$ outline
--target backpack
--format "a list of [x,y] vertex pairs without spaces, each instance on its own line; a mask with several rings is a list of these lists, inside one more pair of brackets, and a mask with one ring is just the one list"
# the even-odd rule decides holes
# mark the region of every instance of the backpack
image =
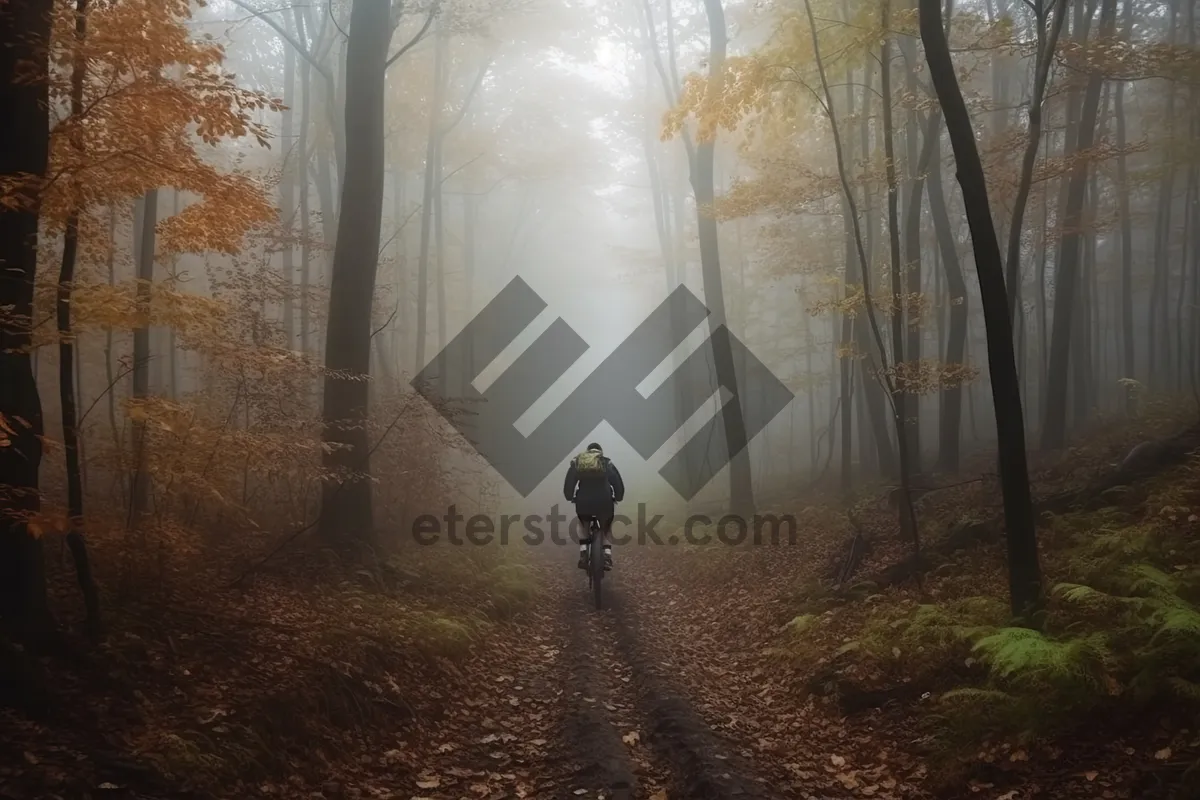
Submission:
[[606,476],[607,470],[601,453],[593,451],[585,451],[577,456],[575,460],[575,467],[576,471],[581,477],[588,476]]

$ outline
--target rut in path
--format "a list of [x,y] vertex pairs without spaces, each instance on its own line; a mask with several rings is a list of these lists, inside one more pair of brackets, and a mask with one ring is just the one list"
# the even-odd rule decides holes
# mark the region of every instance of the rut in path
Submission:
[[[609,798],[686,798],[690,800],[725,800],[742,799],[783,800],[764,780],[747,778],[748,770],[733,747],[705,725],[667,676],[661,675],[640,646],[632,618],[622,610],[622,595],[635,590],[616,570],[607,576],[604,583],[604,611],[595,611],[582,574],[574,580],[552,580],[553,590],[564,592],[563,612],[570,615],[572,657],[569,661],[574,691],[585,688],[572,698],[563,736],[572,743],[579,765],[574,784]],[[556,559],[545,568],[563,572],[570,566]]]

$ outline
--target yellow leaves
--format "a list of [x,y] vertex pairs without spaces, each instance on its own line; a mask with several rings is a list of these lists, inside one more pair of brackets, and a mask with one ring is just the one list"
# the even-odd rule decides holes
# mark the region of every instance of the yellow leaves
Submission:
[[[146,473],[155,486],[156,503],[168,504],[181,499],[196,499],[210,506],[216,502],[225,512],[244,518],[241,495],[243,474],[253,474],[263,480],[294,473],[302,480],[309,479],[315,463],[311,456],[319,443],[315,426],[267,417],[272,401],[255,402],[253,427],[236,426],[233,417],[243,418],[248,400],[245,390],[217,396],[206,391],[186,401],[174,401],[158,396],[128,399],[124,404],[125,415],[145,433]],[[126,469],[132,468],[128,449],[118,454]]]
[[836,357],[839,359],[856,359],[861,358],[864,354],[854,341],[850,341],[838,345],[835,350]]
[[12,445],[12,437],[17,435],[16,429],[12,428],[4,414],[0,412],[0,448],[4,447],[8,447]]
[[[148,309],[139,309],[137,295],[138,281],[126,281],[111,285],[103,283],[77,285],[74,289],[72,303],[73,332],[78,335],[89,330],[107,330],[128,331],[153,325],[175,329],[181,348],[202,349],[204,342],[228,338],[229,312],[225,305],[214,299],[178,290],[164,283],[148,284],[150,302]],[[54,338],[57,334],[52,330],[39,330],[41,337]]]
[[149,416],[145,407],[139,401],[130,399],[127,404],[126,414],[130,421],[141,424],[146,422]]
[[766,73],[759,61],[752,57],[734,57],[726,60],[719,75],[704,77],[693,73],[686,77],[679,101],[664,117],[661,139],[666,142],[680,133],[689,118],[694,118],[697,123],[696,137],[700,141],[711,141],[720,127],[733,132],[742,120],[751,113],[765,109],[768,97]]
[[162,397],[152,396],[140,398],[126,398],[125,403],[126,415],[132,422],[153,427],[165,433],[175,435],[185,435],[195,421],[196,413],[194,409]]
[[19,513],[19,517],[25,526],[27,534],[36,540],[49,535],[62,534],[67,532],[70,528],[70,522],[64,509],[53,510],[49,509],[43,509],[39,511],[28,511]]
[[214,175],[201,202],[187,206],[179,214],[169,217],[160,224],[162,251],[169,253],[192,252],[215,252],[232,255],[240,251],[246,234],[276,220],[276,208],[268,201],[263,186],[244,175]]
[[803,164],[785,157],[759,160],[759,176],[752,180],[738,179],[727,193],[716,202],[715,208],[718,219],[724,220],[749,216],[771,210],[778,215],[795,214],[816,209],[822,203],[840,197],[841,189],[839,179],[833,174],[824,174]]
[[965,364],[948,364],[936,359],[923,359],[918,362],[904,362],[888,368],[887,372],[891,378],[897,393],[924,395],[938,391],[962,386],[976,379],[979,373],[978,368]]

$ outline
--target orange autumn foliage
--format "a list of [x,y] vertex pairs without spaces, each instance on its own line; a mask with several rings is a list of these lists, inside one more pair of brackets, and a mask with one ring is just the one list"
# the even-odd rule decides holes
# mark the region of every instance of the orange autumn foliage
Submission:
[[[97,207],[119,205],[154,188],[173,187],[203,198],[159,225],[163,252],[238,252],[246,232],[275,220],[276,210],[267,198],[266,187],[244,171],[221,169],[219,143],[249,137],[268,147],[268,129],[251,118],[257,110],[280,110],[282,104],[264,94],[239,87],[234,77],[223,69],[224,49],[212,39],[194,39],[187,23],[191,15],[189,0],[94,0],[88,15],[88,33],[81,46],[74,39],[74,2],[56,4],[50,101],[55,108],[69,107],[70,77],[77,46],[83,48],[87,66],[82,115],[60,119],[52,125],[49,179],[41,214],[51,233],[61,229],[74,207],[85,213]],[[79,146],[72,146],[72,135],[77,133]],[[85,243],[83,262],[89,261]]]

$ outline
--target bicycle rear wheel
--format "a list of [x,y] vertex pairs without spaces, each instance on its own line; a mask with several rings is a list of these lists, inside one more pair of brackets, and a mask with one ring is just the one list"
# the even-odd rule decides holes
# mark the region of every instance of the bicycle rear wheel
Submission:
[[602,581],[604,574],[603,543],[603,536],[598,524],[595,524],[591,531],[591,540],[589,560],[589,575],[594,598],[595,610],[602,610]]

